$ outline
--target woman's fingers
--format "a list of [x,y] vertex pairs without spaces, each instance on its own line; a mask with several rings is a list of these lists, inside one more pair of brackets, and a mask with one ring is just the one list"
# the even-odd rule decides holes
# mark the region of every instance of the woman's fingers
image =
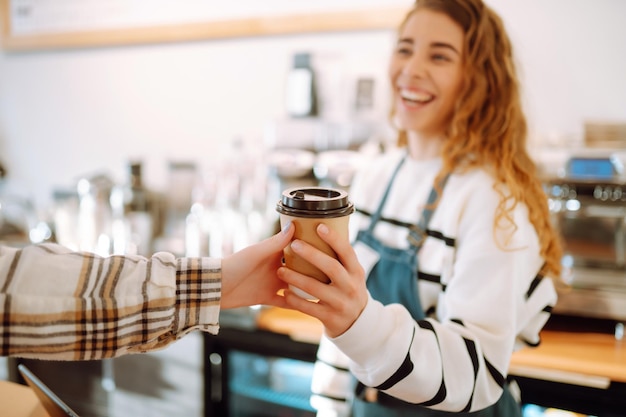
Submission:
[[336,289],[332,289],[332,284],[325,284],[320,282],[313,278],[301,274],[285,267],[278,269],[278,276],[288,284],[319,298],[318,302],[310,301],[305,299],[288,289],[284,291],[284,298],[288,308],[291,308],[316,318],[323,323],[329,335],[338,335],[347,329],[352,321],[349,314],[345,314],[341,311],[344,307],[346,303],[338,302],[329,302],[329,297],[338,300],[344,299]]
[[293,237],[294,231],[295,233],[295,228],[290,221],[280,232],[275,234],[264,240],[260,246],[267,253],[264,255],[271,255],[275,253],[280,252],[287,246]]
[[322,240],[328,244],[338,257],[336,259],[300,240],[293,241],[291,245],[292,250],[322,271],[325,275],[329,277],[334,284],[343,286],[348,278],[353,279],[363,278],[364,274],[363,270],[353,249],[348,239],[321,223],[317,228],[318,234]]
[[[283,267],[278,269],[278,276],[283,282],[299,289],[306,293],[311,295],[317,299],[328,299],[329,295],[325,292],[329,285],[328,283],[322,282],[315,278],[298,272],[287,267]],[[316,253],[318,250],[311,246],[306,246],[308,247],[301,249],[308,254],[302,258],[306,260],[310,263],[316,262],[309,260],[315,257],[321,259],[326,256],[331,261],[338,262],[322,252]],[[297,247],[301,243],[297,242],[295,246]]]
[[321,223],[317,228],[317,232],[321,239],[325,241],[333,250],[336,254],[340,263],[349,271],[359,272],[361,270],[361,266],[349,240],[332,229]]

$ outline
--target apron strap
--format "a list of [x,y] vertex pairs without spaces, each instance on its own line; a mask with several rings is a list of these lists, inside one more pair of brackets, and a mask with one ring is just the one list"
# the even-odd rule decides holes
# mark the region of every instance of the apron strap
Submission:
[[420,249],[425,239],[427,233],[427,229],[433,214],[438,204],[439,191],[442,193],[450,174],[446,174],[437,184],[432,187],[426,204],[422,212],[418,223],[409,227],[409,233],[407,237],[409,244],[417,250]]
[[368,229],[369,232],[372,233],[374,228],[382,216],[382,211],[387,199],[392,185],[401,167],[406,159],[407,155],[405,154],[401,159],[394,170],[383,195],[378,207],[371,217],[370,223]]

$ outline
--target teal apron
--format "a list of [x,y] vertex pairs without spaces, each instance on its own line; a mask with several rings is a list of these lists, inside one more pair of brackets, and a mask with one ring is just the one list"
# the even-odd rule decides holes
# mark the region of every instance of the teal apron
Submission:
[[[367,278],[367,287],[373,298],[385,304],[398,303],[404,305],[416,321],[425,319],[425,314],[421,305],[417,280],[418,262],[418,253],[421,248],[438,195],[436,187],[431,190],[427,203],[418,224],[409,228],[409,246],[406,250],[386,246],[374,236],[373,230],[380,219],[392,184],[405,159],[402,159],[394,171],[377,210],[371,215],[371,223],[367,229],[359,231],[356,239],[376,251],[381,256]],[[380,417],[437,416],[460,415],[483,417],[521,417],[521,408],[513,398],[506,387],[499,401],[486,409],[470,413],[458,413],[438,411],[422,406],[405,402],[378,391],[376,402],[369,402],[364,399],[365,386],[358,382],[352,409],[352,417]],[[442,190],[447,180],[446,176],[440,183],[438,188]]]

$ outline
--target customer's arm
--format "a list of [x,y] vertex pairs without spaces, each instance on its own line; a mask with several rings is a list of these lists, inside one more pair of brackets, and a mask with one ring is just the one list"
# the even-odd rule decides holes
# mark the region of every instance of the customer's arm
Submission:
[[158,253],[149,258],[137,256],[118,256],[102,257],[89,253],[74,252],[55,244],[32,245],[21,249],[0,247],[0,356],[16,356],[47,359],[74,360],[92,360],[160,349],[195,329],[217,333],[220,308],[229,308],[259,304],[283,305],[283,298],[275,294],[284,284],[276,278],[276,269],[280,266],[283,249],[288,243],[293,233],[292,229],[245,249],[223,260],[210,258],[176,258],[170,253]]

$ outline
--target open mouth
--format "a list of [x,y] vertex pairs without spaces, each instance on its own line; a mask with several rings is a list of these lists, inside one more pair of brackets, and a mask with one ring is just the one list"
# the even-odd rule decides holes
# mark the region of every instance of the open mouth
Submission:
[[435,96],[431,94],[424,92],[404,89],[400,89],[400,96],[405,103],[412,104],[426,104],[434,100]]

